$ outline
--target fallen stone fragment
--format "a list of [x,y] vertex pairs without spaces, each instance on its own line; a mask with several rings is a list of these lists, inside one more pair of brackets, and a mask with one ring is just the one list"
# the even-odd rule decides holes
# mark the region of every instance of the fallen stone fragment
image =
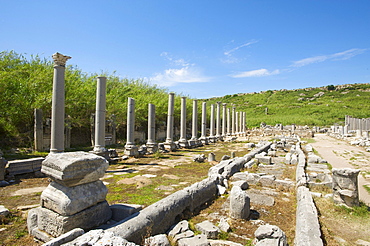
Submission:
[[285,234],[278,226],[272,225],[262,225],[256,230],[254,234],[257,242],[256,245],[270,245],[287,246],[287,239]]
[[145,241],[144,246],[170,246],[170,243],[166,235],[164,234],[159,234],[145,239]]
[[190,238],[185,238],[178,241],[178,246],[209,246],[210,244],[207,239],[205,235],[201,234]]
[[211,223],[211,222],[207,220],[205,221],[204,221],[195,225],[195,228],[201,232],[203,234],[209,239],[217,239],[218,235],[220,231],[220,229]]

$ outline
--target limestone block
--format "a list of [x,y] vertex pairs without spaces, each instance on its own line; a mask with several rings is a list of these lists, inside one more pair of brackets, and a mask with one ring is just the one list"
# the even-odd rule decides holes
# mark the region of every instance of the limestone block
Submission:
[[247,194],[250,199],[250,203],[255,204],[257,204],[267,206],[273,206],[275,202],[273,197],[271,196],[266,195],[253,192],[247,192]]
[[5,206],[1,205],[0,206],[0,219],[5,217],[9,215],[10,213],[9,211]]
[[36,208],[37,216],[37,225],[38,229],[42,230],[55,237],[57,237],[75,228],[81,228],[87,230],[100,225],[108,221],[111,217],[111,211],[107,202],[105,201],[71,216],[63,216],[45,208]]
[[358,184],[358,175],[360,171],[359,169],[352,169],[348,168],[340,169],[332,168],[333,178],[333,199],[335,203],[342,204],[346,205],[351,207],[359,205]]
[[67,187],[55,182],[50,183],[48,187],[42,192],[41,197],[41,206],[52,210],[62,215],[67,216],[75,214],[85,209],[105,200],[108,190],[101,180],[93,182],[71,187]]
[[249,217],[250,211],[250,199],[246,193],[239,187],[237,186],[233,186],[230,193],[230,217],[236,219],[246,219]]
[[50,153],[43,162],[41,171],[52,178],[56,182],[66,186],[70,187],[95,181],[104,176],[105,172],[109,165],[108,161],[104,158],[100,156],[91,153],[85,152],[67,152],[65,153]]
[[196,246],[209,246],[210,244],[207,239],[205,235],[201,234],[190,238],[185,238],[178,241],[178,246],[187,246],[191,245]]
[[168,235],[171,237],[175,237],[176,235],[186,231],[189,230],[189,225],[188,221],[184,220],[178,223],[169,231]]
[[9,161],[6,166],[7,172],[11,175],[15,175],[29,173],[40,171],[41,167],[41,164],[44,159],[45,158],[39,157],[35,158],[33,158],[22,160],[17,160]]
[[58,237],[53,239],[42,245],[43,246],[58,246],[69,242],[84,234],[85,233],[83,229],[79,228],[76,228]]
[[259,163],[267,164],[270,165],[272,163],[271,158],[271,156],[263,156],[257,157],[256,155],[256,159],[260,162]]
[[291,164],[291,156],[292,154],[291,153],[287,153],[285,157],[285,164]]
[[231,184],[234,186],[238,186],[243,190],[247,190],[249,187],[249,185],[247,181],[243,180],[239,180],[239,181],[232,182]]
[[114,204],[110,206],[110,208],[112,212],[112,219],[115,221],[120,221],[141,210],[142,210],[143,206],[142,205],[130,204]]
[[247,180],[248,184],[254,185],[258,183],[260,180],[261,176],[255,173],[249,173],[247,176],[246,182]]
[[221,240],[207,240],[209,241],[211,246],[243,246],[243,244],[237,243],[231,241]]
[[220,234],[220,229],[211,223],[211,222],[207,220],[205,221],[204,221],[195,225],[195,228],[201,232],[203,234],[209,239],[217,239],[219,232]]
[[265,175],[260,177],[259,181],[263,187],[275,187],[275,180],[277,178],[273,175]]
[[218,224],[218,228],[219,227],[221,231],[228,232],[230,229],[231,228],[228,222],[227,223],[227,219],[223,218],[221,218]]
[[298,158],[297,154],[292,153],[291,156],[290,164],[295,165],[298,163]]
[[295,185],[296,184],[292,181],[288,180],[275,180],[275,185],[276,189],[278,189],[280,191],[289,191],[293,189],[294,189]]
[[145,241],[144,246],[171,246],[169,241],[166,235],[164,234],[159,234],[145,239]]
[[231,181],[246,180],[248,175],[248,172],[238,172],[234,174],[230,179]]
[[190,230],[186,230],[188,231],[185,231],[174,236],[176,237],[173,238],[175,242],[176,242],[184,238],[189,238],[194,236],[194,232]]
[[[272,245],[287,246],[287,239],[285,234],[278,226],[272,225],[262,225],[255,231],[255,235],[257,242],[256,246],[257,245]],[[266,242],[261,242],[264,241]]]

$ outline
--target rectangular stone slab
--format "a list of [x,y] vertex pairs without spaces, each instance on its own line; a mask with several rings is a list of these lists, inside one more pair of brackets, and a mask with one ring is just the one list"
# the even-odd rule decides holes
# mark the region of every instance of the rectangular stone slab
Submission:
[[49,176],[56,182],[66,186],[70,187],[82,184],[88,183],[99,180],[99,178],[103,177],[105,172],[109,165],[108,161],[104,158],[100,156],[91,153],[83,152],[68,152],[64,153],[50,153],[43,162],[41,172]]
[[57,183],[53,182],[45,189],[41,195],[41,206],[52,210],[62,215],[67,215],[67,216],[75,214],[85,209],[105,200],[108,190],[101,180],[93,182],[72,187],[67,187]]
[[39,207],[33,210],[37,215],[37,228],[42,231],[44,231],[54,237],[57,237],[75,228],[81,228],[85,230],[85,231],[93,228],[103,224],[111,218],[111,211],[107,202],[105,201],[71,216],[63,216],[59,214],[48,209]]

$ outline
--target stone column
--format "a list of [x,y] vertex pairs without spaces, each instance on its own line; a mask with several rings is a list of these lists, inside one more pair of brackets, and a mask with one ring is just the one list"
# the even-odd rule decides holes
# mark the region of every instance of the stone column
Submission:
[[106,112],[106,77],[99,76],[97,79],[96,103],[95,120],[95,139],[94,143],[95,143],[94,147],[93,152],[97,154],[102,154],[108,151],[106,150],[105,145],[105,134]]
[[173,141],[173,131],[174,125],[173,127],[174,121],[174,93],[169,93],[168,111],[167,120],[167,134],[165,144],[164,142],[164,147],[169,150],[171,151],[177,148],[174,142]]
[[210,120],[210,132],[209,141],[213,143],[217,140],[215,140],[214,129],[215,131],[214,122],[215,124],[214,115],[214,104],[211,105]]
[[239,112],[234,113],[236,114],[235,119],[235,135],[237,135],[238,137],[239,133]]
[[222,115],[222,137],[226,137],[226,105],[228,104],[224,103],[221,105],[223,106]]
[[230,113],[230,108],[227,108],[227,125],[226,130],[227,128],[227,134],[228,136],[231,135],[230,128],[231,124]]
[[236,117],[235,107],[232,107],[232,121],[231,128],[232,132],[231,133],[233,137],[235,134],[235,115]]
[[125,155],[132,156],[138,156],[138,149],[134,142],[134,136],[135,116],[135,101],[134,99],[129,97],[128,99],[127,118],[127,141],[125,147],[125,152],[124,150]]
[[208,144],[208,138],[206,136],[206,115],[207,117],[206,112],[206,102],[202,102],[202,121],[201,132],[201,136],[199,140],[203,143],[201,144]]
[[55,53],[52,57],[54,61],[53,91],[52,100],[52,108],[51,131],[51,144],[50,153],[57,153],[64,152],[64,137],[65,101],[65,69],[66,61],[72,57],[66,56],[59,53]]
[[43,151],[43,114],[42,109],[34,109],[34,139],[35,151],[39,151],[39,152]]
[[216,136],[217,140],[221,140],[221,128],[220,107],[221,102],[217,102],[216,115]]
[[246,136],[246,124],[245,126],[246,122],[246,112],[243,112],[242,127],[242,132],[243,136]]
[[148,104],[148,139],[146,145],[148,153],[154,153],[158,150],[158,146],[155,140],[155,105],[151,104]]
[[198,111],[197,100],[193,100],[193,104],[192,121],[192,136],[189,142],[189,145],[192,146],[199,146],[200,144],[200,143],[197,137],[198,131]]
[[181,111],[180,128],[180,138],[178,142],[179,142],[180,147],[184,148],[188,148],[189,146],[188,142],[186,138],[186,97],[181,97]]

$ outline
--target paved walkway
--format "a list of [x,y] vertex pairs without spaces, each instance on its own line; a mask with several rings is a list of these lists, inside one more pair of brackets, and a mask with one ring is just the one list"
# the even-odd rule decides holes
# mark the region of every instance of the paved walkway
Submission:
[[[321,157],[325,159],[334,168],[352,168],[359,169],[364,172],[370,172],[370,153],[365,151],[362,147],[354,146],[344,141],[340,140],[330,137],[325,134],[316,134],[314,138],[316,142],[311,144]],[[359,191],[360,200],[364,202],[370,207],[370,195],[365,189],[362,185],[368,185],[370,188],[370,179],[365,179],[361,172],[358,177]]]

